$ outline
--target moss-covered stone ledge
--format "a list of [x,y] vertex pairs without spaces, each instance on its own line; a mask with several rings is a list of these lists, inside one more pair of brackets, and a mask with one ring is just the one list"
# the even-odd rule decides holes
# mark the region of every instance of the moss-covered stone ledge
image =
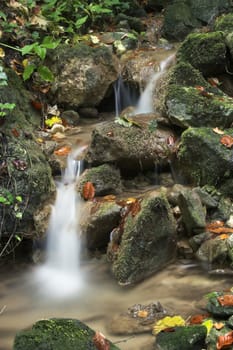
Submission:
[[[72,319],[51,319],[47,320],[41,320],[37,322],[33,325],[31,329],[19,332],[15,338],[13,350],[37,350],[41,349],[46,350],[72,350],[76,349],[81,350],[98,350],[98,347],[94,343],[93,339],[95,335],[95,331],[90,328],[86,325],[78,320]],[[119,348],[109,341],[109,350],[120,350]]]
[[[211,128],[201,127],[203,128],[189,128],[183,132],[178,153],[178,158],[180,169],[187,179],[194,184],[202,186],[207,184],[212,185],[219,189],[224,195],[232,197],[233,195],[233,162],[232,149],[227,147],[221,143],[221,138],[224,136],[217,133]],[[224,134],[233,137],[233,129],[226,129]]]

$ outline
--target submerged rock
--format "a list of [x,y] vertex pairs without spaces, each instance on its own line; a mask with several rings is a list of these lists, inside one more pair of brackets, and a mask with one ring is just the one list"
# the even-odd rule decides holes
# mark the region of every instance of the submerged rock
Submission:
[[114,276],[120,284],[125,285],[133,284],[142,280],[163,267],[173,260],[176,252],[176,231],[175,222],[170,208],[165,196],[161,193],[152,192],[140,202],[138,202],[131,209],[125,217],[123,223],[123,231],[120,243],[117,249],[113,238],[108,248],[108,252],[111,256],[111,249],[115,248],[112,266],[112,271]]
[[[35,323],[30,330],[21,331],[16,335],[14,343],[14,350],[36,350],[40,349],[47,350],[72,350],[76,349],[83,350],[96,350],[97,346],[94,341],[95,333],[96,332],[80,321],[73,319],[51,319],[47,320],[41,320]],[[119,348],[109,341],[107,340],[109,350],[119,350]]]

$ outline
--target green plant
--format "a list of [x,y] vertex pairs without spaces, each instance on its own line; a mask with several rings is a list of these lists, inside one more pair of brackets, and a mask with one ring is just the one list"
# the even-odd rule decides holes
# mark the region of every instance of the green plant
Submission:
[[[0,103],[0,117],[5,117],[9,111],[13,110],[15,108],[15,104],[13,103]],[[0,66],[0,86],[6,86],[7,84],[7,76],[5,72],[4,73],[3,68],[4,67]]]
[[5,189],[0,192],[0,205],[9,206],[12,210],[14,217],[18,219],[22,219],[22,212],[20,208],[20,203],[22,203],[22,197],[18,195],[14,196],[12,193]]

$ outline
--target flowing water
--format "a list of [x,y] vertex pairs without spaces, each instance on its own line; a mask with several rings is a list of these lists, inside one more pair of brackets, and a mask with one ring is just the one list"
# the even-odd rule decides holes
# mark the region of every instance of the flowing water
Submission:
[[[196,264],[187,265],[182,262],[178,262],[171,265],[132,288],[123,288],[118,286],[113,278],[109,269],[109,264],[102,258],[83,261],[79,260],[80,242],[78,232],[78,216],[80,203],[74,191],[75,182],[80,173],[80,163],[76,161],[77,153],[73,157],[69,157],[66,170],[57,186],[57,198],[53,208],[49,227],[47,253],[45,264],[39,267],[9,264],[0,268],[1,275],[0,286],[0,350],[12,350],[14,336],[19,330],[29,327],[40,319],[56,317],[69,317],[78,319],[84,322],[94,329],[103,333],[123,350],[151,350],[154,338],[150,333],[146,334],[127,336],[120,336],[112,335],[109,326],[114,315],[123,312],[133,305],[139,303],[146,305],[150,303],[159,301],[166,308],[173,312],[186,316],[199,310],[198,301],[206,294],[215,290],[226,290],[233,286],[230,277],[222,275],[213,276],[206,273]],[[156,82],[158,77],[170,63],[169,59],[160,64],[160,71],[152,78],[141,97],[143,104],[150,105],[148,94]],[[116,114],[119,113],[124,103],[119,100],[116,103]],[[73,135],[76,143],[77,143],[77,136]],[[118,96],[122,95],[118,89]]]

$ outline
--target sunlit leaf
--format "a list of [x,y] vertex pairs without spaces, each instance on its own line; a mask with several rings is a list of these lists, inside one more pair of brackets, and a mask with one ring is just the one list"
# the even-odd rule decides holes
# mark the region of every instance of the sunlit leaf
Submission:
[[166,317],[156,322],[153,328],[153,334],[155,335],[167,328],[181,326],[185,326],[185,320],[180,316],[166,316]]
[[35,70],[36,68],[35,64],[31,64],[27,65],[24,69],[23,75],[23,79],[24,81],[29,79]]
[[209,334],[213,326],[213,320],[212,319],[208,319],[206,320],[201,324],[206,327],[207,331],[207,336]]

